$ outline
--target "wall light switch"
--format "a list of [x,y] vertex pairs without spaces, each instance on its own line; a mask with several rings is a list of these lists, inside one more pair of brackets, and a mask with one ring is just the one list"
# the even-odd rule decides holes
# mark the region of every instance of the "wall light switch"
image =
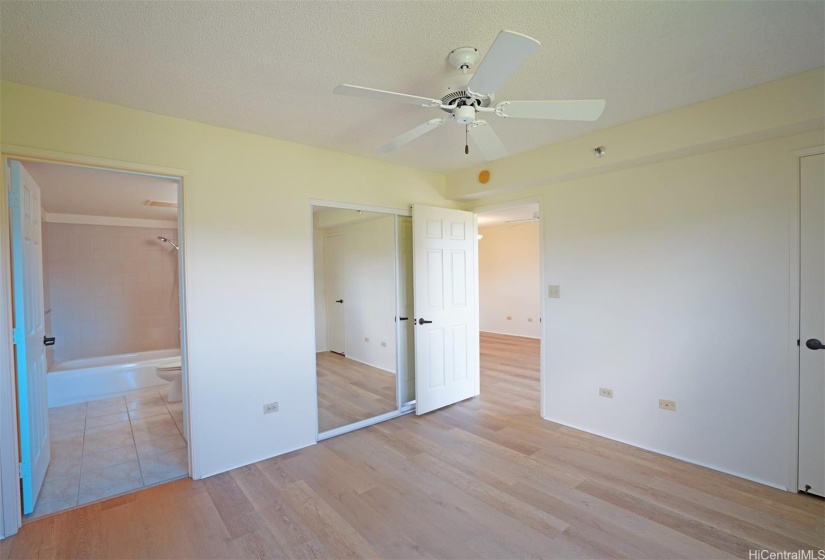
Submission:
[[528,318],[527,321],[531,323],[533,322],[533,318]]
[[266,414],[272,413],[278,411],[278,402],[272,402],[274,403],[265,404],[263,407],[263,413]]
[[381,344],[381,346],[385,348],[387,347],[387,343],[382,341]]
[[548,298],[560,298],[560,286],[558,285],[548,285]]
[[367,337],[365,337],[364,340],[365,343],[369,343],[369,338]]
[[613,390],[608,388],[604,388],[600,387],[599,390],[599,394],[600,396],[612,399],[613,397]]
[[506,319],[509,320],[507,321],[512,320],[512,316],[507,316]]

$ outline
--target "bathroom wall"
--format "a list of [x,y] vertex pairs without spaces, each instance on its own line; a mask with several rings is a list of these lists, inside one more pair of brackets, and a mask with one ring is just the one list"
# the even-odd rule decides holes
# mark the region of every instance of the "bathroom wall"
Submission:
[[174,241],[178,238],[176,229],[45,223],[44,283],[47,305],[50,309],[51,335],[57,337],[53,358],[56,362],[74,359],[180,347],[177,271],[177,252],[169,245],[161,242],[156,238],[162,235]]

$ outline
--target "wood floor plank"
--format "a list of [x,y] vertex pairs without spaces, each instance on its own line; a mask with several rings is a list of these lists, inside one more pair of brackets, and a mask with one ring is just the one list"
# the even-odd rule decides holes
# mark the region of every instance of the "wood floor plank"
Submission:
[[[320,444],[199,481],[183,480],[27,522],[16,536],[0,542],[0,560],[24,558],[402,558],[406,559],[477,558],[748,558],[749,550],[793,551],[825,549],[825,500],[781,491],[543,420],[539,416],[539,340],[481,334],[482,395],[423,416],[410,415],[324,441]],[[358,376],[330,381],[331,389],[352,391],[348,403],[326,394],[334,414],[354,414],[390,396],[387,388],[373,387]]]

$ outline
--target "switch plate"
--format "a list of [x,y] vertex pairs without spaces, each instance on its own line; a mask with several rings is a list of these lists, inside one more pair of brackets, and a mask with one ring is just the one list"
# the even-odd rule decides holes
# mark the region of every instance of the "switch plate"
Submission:
[[599,387],[599,394],[600,396],[612,399],[613,397],[613,390],[611,389]]
[[364,340],[365,343],[369,343],[369,338],[367,337],[365,337]]
[[279,411],[278,410],[278,402],[272,402],[274,403],[265,404],[263,407],[263,413],[268,414]]
[[507,320],[509,321],[512,320],[512,316],[507,316],[506,319]]
[[383,341],[381,342],[381,346],[385,348],[387,347],[387,343]]
[[558,285],[548,285],[548,298],[560,298],[560,286]]
[[528,318],[527,321],[531,323],[533,322],[533,318]]
[[660,399],[659,402],[659,408],[666,410],[675,411],[676,411],[676,402],[671,400]]

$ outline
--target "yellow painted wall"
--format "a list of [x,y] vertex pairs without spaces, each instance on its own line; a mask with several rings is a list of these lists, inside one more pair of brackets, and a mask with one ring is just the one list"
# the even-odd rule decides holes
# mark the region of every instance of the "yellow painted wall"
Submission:
[[[417,203],[441,206],[456,206],[444,199],[445,181],[443,176],[320,149],[5,82],[0,91],[0,141],[5,144],[185,170],[184,222],[193,440],[195,477],[213,474],[314,443],[316,431],[316,400],[315,391],[311,198],[401,208]],[[279,413],[263,416],[262,404],[278,400]]]

